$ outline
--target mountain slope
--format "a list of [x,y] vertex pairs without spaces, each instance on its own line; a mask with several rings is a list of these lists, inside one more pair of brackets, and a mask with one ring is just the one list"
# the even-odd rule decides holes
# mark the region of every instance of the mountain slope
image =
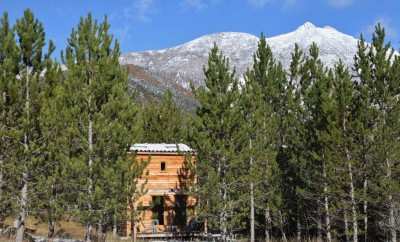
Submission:
[[129,85],[131,89],[136,91],[136,99],[141,103],[146,103],[152,101],[158,101],[162,99],[164,93],[168,90],[170,90],[174,98],[174,100],[177,104],[179,106],[185,110],[192,111],[196,104],[191,92],[187,90],[176,84],[171,85],[167,85],[161,78],[157,76],[151,75],[145,70],[141,67],[129,64],[125,66],[129,74]]
[[[239,78],[252,63],[252,55],[257,50],[258,37],[250,34],[233,32],[223,32],[204,36],[184,44],[168,49],[129,53],[121,56],[120,61],[123,65],[132,64],[141,67],[150,75],[155,76],[167,86],[179,86],[188,90],[192,81],[195,86],[203,85],[203,66],[207,64],[208,53],[215,42],[225,55],[230,59],[231,65],[235,67]],[[357,39],[351,36],[344,34],[329,26],[323,28],[314,26],[312,23],[307,22],[294,31],[286,34],[280,35],[266,39],[276,57],[282,64],[286,68],[290,65],[291,53],[296,42],[305,52],[314,41],[319,47],[322,61],[329,66],[333,66],[339,58],[350,67],[357,48]]]

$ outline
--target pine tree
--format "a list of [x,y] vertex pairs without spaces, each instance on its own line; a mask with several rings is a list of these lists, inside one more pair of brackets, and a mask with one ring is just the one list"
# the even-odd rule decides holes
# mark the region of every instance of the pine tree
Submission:
[[16,77],[18,73],[18,52],[14,32],[9,23],[8,14],[4,13],[1,19],[0,26],[0,68],[1,72],[0,77],[0,91],[1,95],[0,104],[0,170],[0,227],[2,227],[6,216],[10,215],[12,208],[12,200],[11,191],[13,187],[12,185],[14,182],[11,177],[13,164],[13,158],[15,158],[14,150],[16,145],[15,138],[15,130],[17,127],[15,121],[18,117],[16,115],[18,90]]
[[[85,241],[93,240],[92,233],[94,224],[98,224],[97,231],[100,240],[104,239],[105,224],[109,223],[108,219],[115,220],[111,215],[116,213],[121,214],[121,206],[127,206],[120,201],[128,201],[128,197],[134,196],[134,194],[127,194],[128,188],[138,177],[127,175],[127,167],[136,167],[127,157],[127,151],[135,138],[137,111],[131,94],[128,89],[127,74],[119,64],[118,60],[120,53],[119,45],[109,33],[109,25],[106,18],[100,25],[90,14],[86,17],[82,18],[77,28],[73,30],[68,40],[68,45],[63,56],[63,61],[68,70],[63,91],[65,96],[66,109],[71,118],[69,121],[71,141],[71,165],[76,181],[75,185],[78,192],[78,199],[79,215],[82,223],[86,225]],[[121,178],[124,185],[123,193],[119,193],[117,188],[121,183]],[[130,177],[130,181],[123,181],[124,177]],[[141,174],[135,170],[129,174]]]
[[143,142],[152,143],[178,143],[183,141],[186,137],[186,128],[187,118],[184,113],[176,104],[173,98],[171,91],[167,90],[164,94],[161,101],[159,102],[154,101],[146,104],[142,110],[142,119],[144,134],[143,132],[142,138]]
[[47,54],[42,53],[45,45],[45,33],[42,25],[34,16],[30,10],[26,10],[22,18],[18,19],[15,27],[18,43],[19,56],[18,91],[21,98],[17,101],[21,108],[18,119],[18,140],[23,144],[21,148],[14,150],[18,154],[16,166],[19,183],[18,207],[19,206],[16,224],[17,230],[16,241],[21,242],[24,237],[26,220],[29,209],[34,207],[32,206],[34,186],[40,153],[40,147],[39,142],[40,138],[40,134],[38,118],[41,108],[40,98],[43,82],[41,75],[44,70],[44,61],[51,55],[51,48]]
[[[39,160],[39,164],[41,171],[37,176],[36,181],[35,193],[37,194],[37,205],[39,212],[32,214],[48,224],[48,238],[54,237],[56,222],[60,220],[65,213],[68,202],[67,198],[72,190],[68,189],[69,182],[67,174],[68,156],[68,140],[64,132],[68,127],[66,120],[69,120],[62,111],[64,107],[61,97],[62,73],[59,64],[49,58],[45,62],[45,73],[41,76],[45,83],[42,87],[42,92],[40,98],[42,108],[38,118],[41,134],[41,140],[40,144],[41,156]],[[49,48],[53,48],[51,41]]]
[[284,73],[279,64],[275,62],[270,48],[266,43],[265,37],[261,35],[257,51],[253,58],[253,67],[245,74],[245,84],[242,91],[242,111],[244,115],[245,124],[245,132],[244,136],[248,139],[246,148],[242,153],[247,154],[248,166],[243,169],[248,171],[248,178],[243,182],[250,185],[249,193],[244,193],[245,198],[250,200],[250,212],[249,216],[250,232],[251,241],[255,241],[255,221],[256,207],[261,207],[264,212],[265,218],[265,233],[266,241],[270,241],[271,219],[271,209],[276,210],[279,199],[279,193],[277,181],[276,151],[277,141],[274,137],[277,137],[277,114],[273,111],[277,109],[276,100],[276,95],[279,95],[278,84],[284,85]]
[[302,241],[303,237],[302,232],[306,223],[305,218],[305,214],[306,202],[302,198],[301,193],[304,189],[304,180],[308,178],[302,176],[303,153],[307,150],[304,141],[304,124],[306,120],[303,116],[299,83],[300,81],[300,73],[304,60],[304,56],[298,45],[296,45],[292,53],[292,57],[289,71],[287,84],[282,99],[285,108],[281,120],[281,127],[284,127],[282,135],[284,136],[285,143],[280,155],[279,166],[281,172],[282,194],[283,204],[289,219],[289,227],[292,231],[296,230],[296,237],[297,241]]
[[231,233],[230,221],[235,220],[233,211],[236,205],[234,200],[235,183],[236,179],[234,176],[235,168],[240,160],[237,154],[240,144],[237,136],[240,125],[240,116],[238,112],[239,106],[238,100],[239,96],[238,81],[234,76],[235,72],[230,70],[229,62],[220,52],[215,45],[209,54],[208,65],[204,70],[205,76],[205,87],[200,87],[194,91],[196,97],[199,103],[196,113],[197,116],[195,121],[196,129],[194,137],[194,145],[198,151],[196,172],[198,176],[199,196],[201,203],[201,215],[205,220],[206,228],[218,229],[221,233],[224,241]]
[[376,169],[374,155],[374,138],[376,131],[374,129],[376,121],[376,112],[373,107],[372,97],[371,80],[372,79],[370,65],[368,58],[368,47],[362,35],[358,44],[358,50],[354,62],[354,70],[360,81],[355,83],[354,113],[352,122],[353,126],[354,148],[353,148],[355,155],[354,155],[360,164],[361,177],[363,186],[362,190],[363,210],[363,227],[364,241],[367,241],[369,237],[369,229],[368,227],[370,215],[369,208],[371,202],[375,200],[370,192],[371,184],[373,177],[373,173]]
[[[335,123],[331,128],[330,134],[334,140],[335,145],[331,155],[335,155],[339,162],[337,165],[340,167],[346,167],[347,172],[344,172],[343,177],[347,177],[345,179],[344,189],[343,193],[348,195],[344,197],[343,201],[350,200],[353,234],[353,242],[358,241],[358,204],[356,200],[356,175],[354,167],[359,167],[357,160],[355,159],[352,151],[354,144],[352,135],[353,133],[352,127],[353,125],[352,120],[354,120],[353,104],[354,98],[354,89],[350,74],[341,61],[335,66],[334,73],[335,76],[333,81],[335,88],[336,114],[337,112]],[[344,206],[344,213],[347,213],[345,203]]]
[[[315,43],[309,48],[309,54],[301,70],[302,74],[300,81],[302,100],[304,104],[305,119],[307,132],[306,137],[308,141],[307,153],[305,157],[308,161],[304,169],[308,170],[308,178],[306,191],[305,195],[310,199],[317,212],[314,216],[315,221],[317,221],[318,236],[319,238],[322,227],[322,216],[324,221],[327,241],[332,241],[330,201],[329,178],[328,177],[331,167],[326,156],[327,142],[324,136],[328,128],[328,123],[331,119],[332,97],[331,91],[332,87],[331,78],[319,58],[319,50]],[[319,206],[320,203],[324,206]]]
[[[372,45],[367,47],[363,40],[359,43],[359,49],[355,59],[356,61],[355,67],[358,73],[360,80],[360,96],[365,93],[365,101],[370,105],[372,122],[371,126],[373,130],[373,162],[379,166],[374,166],[375,170],[374,180],[369,182],[374,184],[373,192],[380,197],[379,206],[384,209],[386,221],[382,221],[385,225],[383,229],[388,230],[390,241],[397,241],[397,236],[395,216],[396,205],[393,197],[398,191],[398,183],[393,175],[397,170],[398,153],[393,151],[397,149],[398,143],[396,130],[398,129],[398,103],[397,99],[398,91],[398,78],[394,76],[397,71],[396,59],[393,55],[394,51],[390,44],[385,42],[385,32],[381,25],[377,25],[372,38]],[[379,177],[375,176],[379,173]]]

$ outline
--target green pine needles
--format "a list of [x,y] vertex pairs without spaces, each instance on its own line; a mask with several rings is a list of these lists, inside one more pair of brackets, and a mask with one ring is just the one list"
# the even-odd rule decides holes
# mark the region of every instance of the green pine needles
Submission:
[[315,239],[329,241],[357,241],[382,240],[397,241],[398,232],[399,192],[398,132],[399,58],[389,43],[385,42],[384,29],[378,24],[371,44],[367,44],[361,36],[353,69],[346,67],[340,59],[334,67],[328,68],[320,61],[318,45],[312,44],[305,54],[296,44],[292,56],[292,61],[287,71],[276,61],[262,34],[251,67],[244,76],[244,82],[238,82],[227,60],[216,46],[210,52],[208,65],[204,68],[205,86],[194,90],[199,105],[194,118],[193,146],[198,150],[198,176],[199,216],[204,222],[204,232],[219,232],[223,241],[238,235],[245,236],[251,241],[262,239],[269,241],[279,237],[283,242],[295,237],[299,241]]
[[0,211],[1,224],[9,215],[16,218],[16,241],[23,241],[26,235],[26,224],[28,215],[35,217],[48,224],[48,238],[55,236],[57,222],[72,215],[86,227],[86,240],[91,241],[95,233],[91,230],[96,226],[98,239],[104,240],[107,227],[117,227],[117,224],[128,219],[127,208],[129,200],[140,192],[136,187],[137,178],[141,175],[144,167],[127,157],[128,148],[133,144],[138,136],[138,109],[131,91],[128,87],[128,78],[125,69],[119,65],[118,59],[120,55],[119,46],[110,33],[107,19],[99,23],[89,15],[81,20],[77,28],[72,31],[62,58],[64,68],[50,57],[55,48],[52,42],[46,43],[43,27],[30,10],[26,10],[21,18],[17,20],[15,27],[10,27],[6,13],[3,17],[0,25],[1,107],[1,115],[0,198],[1,202]]

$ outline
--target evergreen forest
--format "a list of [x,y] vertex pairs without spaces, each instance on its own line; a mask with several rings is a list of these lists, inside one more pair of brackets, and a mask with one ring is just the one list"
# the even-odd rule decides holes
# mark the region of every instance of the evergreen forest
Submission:
[[133,143],[184,143],[196,150],[196,164],[191,166],[198,180],[187,192],[197,197],[196,218],[205,233],[220,234],[221,241],[303,241],[398,241],[400,234],[400,55],[385,38],[385,29],[378,23],[369,44],[361,35],[353,66],[345,66],[339,58],[333,67],[325,66],[320,59],[318,46],[314,44],[304,51],[295,45],[289,69],[285,69],[274,57],[262,34],[251,65],[243,77],[236,76],[235,69],[215,44],[209,54],[208,62],[204,67],[204,86],[191,88],[197,104],[194,112],[185,111],[175,103],[173,94],[167,91],[161,99],[139,102],[136,97],[138,91],[130,88],[127,69],[118,63],[121,53],[118,41],[112,35],[107,17],[100,21],[88,14],[73,28],[61,53],[55,53],[55,45],[47,38],[42,22],[28,8],[15,23],[10,23],[7,13],[2,14],[0,22],[0,224],[3,232],[8,226],[5,220],[12,218],[16,242],[25,241],[29,232],[26,225],[28,217],[34,217],[47,225],[47,238],[55,238],[58,223],[68,217],[81,224],[85,232],[84,241],[104,241],[107,233],[116,232],[123,221],[137,219],[138,213],[127,213],[127,207],[147,191],[137,185],[146,165],[126,156]]

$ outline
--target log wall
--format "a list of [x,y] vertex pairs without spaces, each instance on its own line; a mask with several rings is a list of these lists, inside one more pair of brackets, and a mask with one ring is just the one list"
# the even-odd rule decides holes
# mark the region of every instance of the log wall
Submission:
[[[197,202],[194,196],[187,196],[187,192],[195,181],[195,176],[190,170],[190,164],[195,164],[195,157],[176,153],[147,153],[143,152],[136,154],[135,159],[141,162],[148,162],[144,174],[139,181],[139,185],[145,184],[147,193],[137,201],[136,206],[141,211],[140,222],[136,226],[138,233],[151,233],[155,232],[159,233],[164,232],[179,231],[185,229],[182,224],[187,225],[190,220],[194,218],[195,214],[194,208]],[[152,200],[154,196],[161,196],[164,201],[164,210],[163,215],[164,221],[164,225],[153,226],[154,220]],[[186,221],[178,221],[181,225],[177,225],[175,215],[177,205],[176,202],[176,196],[185,196],[186,206]],[[127,235],[129,235],[131,230],[131,225],[129,221],[126,226]],[[161,162],[165,162],[165,170],[162,170]]]

